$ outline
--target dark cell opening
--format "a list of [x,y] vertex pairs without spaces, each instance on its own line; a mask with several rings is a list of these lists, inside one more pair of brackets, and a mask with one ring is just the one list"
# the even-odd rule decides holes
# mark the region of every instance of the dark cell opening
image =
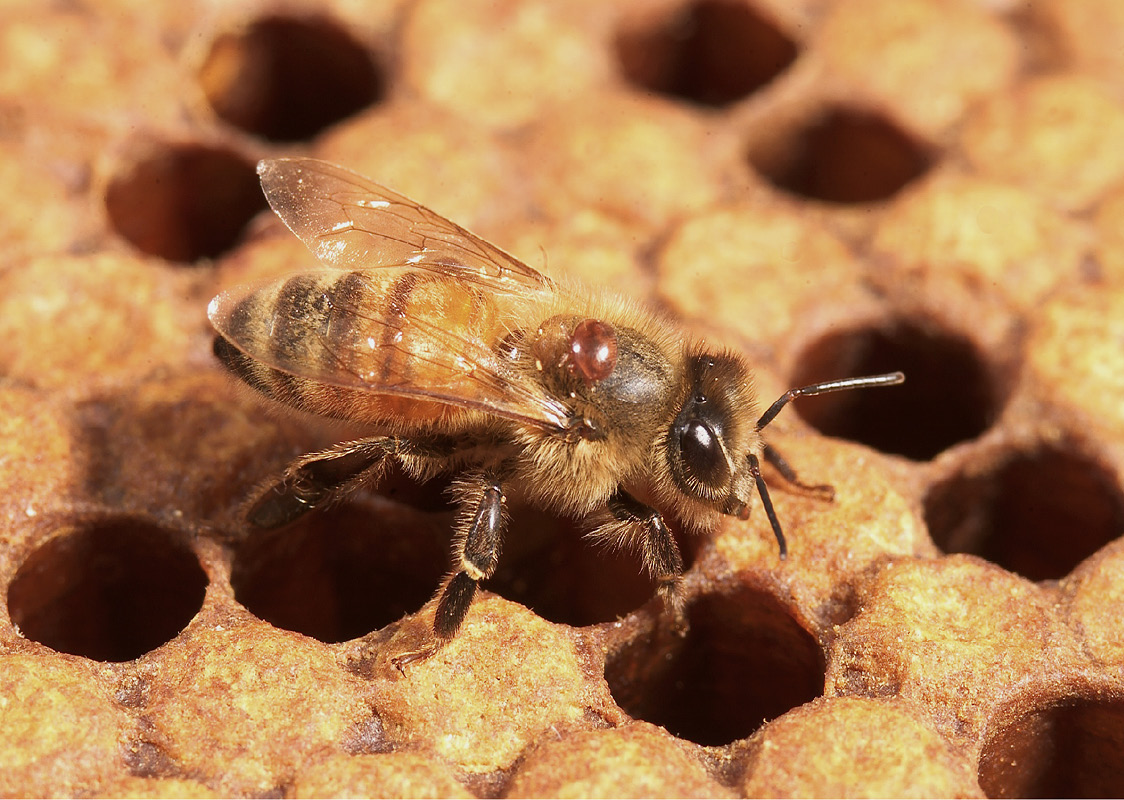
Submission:
[[203,91],[218,116],[240,129],[273,141],[290,142],[308,140],[329,126],[380,100],[383,92],[383,76],[368,50],[345,30],[327,19],[274,16],[256,21],[242,31],[217,37],[199,75]]
[[735,0],[700,0],[676,9],[672,15],[646,26],[634,26],[620,31],[616,40],[617,57],[624,77],[641,88],[704,106],[722,107],[742,99],[768,83],[787,68],[797,57],[797,46],[777,26],[746,3]]
[[[589,527],[580,522],[559,518],[530,508],[516,508],[496,574],[482,585],[487,589],[526,606],[548,621],[577,626],[598,624],[619,618],[639,608],[652,599],[657,585],[646,573],[636,551],[598,546],[582,535]],[[681,541],[681,549],[686,566],[693,562],[692,542]]]
[[[252,531],[237,550],[231,578],[237,599],[253,613],[274,625],[328,642],[344,641],[377,630],[417,610],[441,588],[452,564],[451,548],[456,514],[447,500],[447,480],[439,479],[420,485],[393,469],[376,489],[380,497],[358,495],[339,507],[313,512],[282,529]],[[524,605],[549,621],[579,626],[601,623],[621,617],[650,601],[656,589],[634,553],[598,547],[583,537],[581,524],[523,506],[514,507],[496,571],[481,587]],[[683,553],[687,565],[694,559],[693,541]]]
[[278,627],[299,632],[330,644],[356,638],[383,627],[420,608],[435,593],[448,569],[451,514],[428,514],[376,499],[355,500],[335,508],[310,513],[284,529],[252,531],[236,552],[231,577],[236,599],[255,615]]
[[978,776],[980,785],[989,798],[1047,797],[1066,798],[1124,796],[1124,703],[1082,699],[1065,702],[1025,714],[989,734],[981,753]]
[[800,416],[823,434],[859,442],[879,450],[923,462],[955,444],[976,438],[989,428],[998,415],[1001,405],[994,382],[989,378],[989,368],[975,347],[962,337],[919,322],[892,321],[882,327],[836,332],[813,343],[799,356],[791,382],[794,387],[828,380],[897,371],[906,373],[904,385],[849,391],[798,399],[793,404]]
[[236,244],[248,222],[266,206],[253,164],[227,150],[197,145],[161,145],[150,149],[113,178],[107,189],[105,200],[109,221],[115,231],[143,253],[172,261],[190,263],[202,259],[218,257]]
[[960,475],[934,487],[925,499],[925,518],[935,543],[947,552],[974,553],[1031,580],[1057,579],[1066,575],[1082,561],[1124,532],[1124,499],[1109,469],[1073,452],[1045,447],[1036,451],[1017,454],[982,474]]
[[25,637],[55,650],[111,663],[135,659],[173,639],[201,608],[208,580],[192,550],[177,536],[147,522],[128,518],[106,518],[79,521],[71,531],[52,539],[33,552],[17,571],[7,593],[10,616]]
[[790,132],[782,146],[752,151],[749,155],[750,164],[767,180],[784,191],[809,199],[841,204],[858,204],[886,200],[927,172],[932,163],[927,150],[887,119],[877,114],[845,109],[832,109],[813,120],[802,129]]
[[762,724],[822,694],[825,671],[823,654],[816,642],[771,595],[742,585],[728,594],[710,594],[693,601],[688,610],[689,630],[685,638],[646,638],[630,643],[608,660],[605,674],[615,701],[631,716],[666,727],[673,735],[704,745],[722,745],[749,736]]

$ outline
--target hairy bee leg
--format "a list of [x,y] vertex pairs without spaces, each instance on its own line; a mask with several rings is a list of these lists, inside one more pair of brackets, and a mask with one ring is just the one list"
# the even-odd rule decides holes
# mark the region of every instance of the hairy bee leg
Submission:
[[828,501],[834,500],[834,487],[828,484],[806,484],[799,479],[795,470],[781,454],[772,446],[767,443],[763,446],[762,455],[763,459],[777,470],[788,483],[798,488],[815,494]]
[[682,584],[683,562],[677,545],[661,514],[655,509],[640,502],[622,490],[613,495],[608,502],[608,507],[613,516],[621,522],[636,526],[643,531],[641,541],[641,553],[645,567],[658,583],[658,591],[677,628],[685,628]]
[[[491,576],[496,569],[506,523],[503,492],[499,482],[489,480],[481,482],[474,512],[462,516],[454,543],[455,572],[442,594],[434,621],[434,632],[439,639],[446,640],[454,636],[464,619],[478,582]],[[470,496],[475,495],[476,491],[470,491]]]
[[496,569],[506,523],[503,490],[497,481],[484,479],[478,484],[465,487],[465,496],[454,542],[453,558],[455,566],[453,574],[441,592],[433,624],[434,639],[423,648],[393,657],[392,662],[400,671],[406,665],[422,661],[432,656],[457,633],[467,614],[479,582],[491,576]]
[[338,444],[325,450],[307,454],[291,463],[281,478],[266,489],[250,504],[245,513],[245,519],[253,526],[267,529],[280,527],[294,521],[305,513],[339,499],[365,483],[376,478],[397,448],[397,440],[391,437],[376,437]]

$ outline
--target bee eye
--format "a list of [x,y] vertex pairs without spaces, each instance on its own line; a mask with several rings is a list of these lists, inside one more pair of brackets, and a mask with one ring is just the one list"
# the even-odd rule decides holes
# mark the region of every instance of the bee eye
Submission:
[[717,436],[712,428],[705,422],[697,419],[689,421],[678,436],[683,465],[687,474],[708,487],[719,488],[726,486],[730,478],[729,465]]

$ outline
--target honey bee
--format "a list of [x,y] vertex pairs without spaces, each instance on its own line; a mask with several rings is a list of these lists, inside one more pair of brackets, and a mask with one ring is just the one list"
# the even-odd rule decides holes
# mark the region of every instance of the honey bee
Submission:
[[617,296],[550,279],[441,216],[344,168],[310,158],[260,161],[262,188],[273,210],[326,267],[222,293],[209,303],[216,355],[237,377],[272,401],[300,410],[367,426],[372,435],[300,457],[247,504],[246,521],[257,528],[276,528],[376,481],[392,461],[418,480],[449,472],[457,474],[452,490],[457,507],[451,574],[439,590],[430,643],[393,659],[398,667],[430,657],[458,632],[480,582],[495,572],[507,523],[508,496],[586,521],[595,542],[635,548],[674,620],[682,622],[682,559],[661,508],[671,510],[688,529],[705,532],[725,514],[746,519],[752,492],[756,489],[784,559],[787,545],[760,470],[763,458],[795,485],[830,496],[831,487],[801,485],[792,469],[762,440],[761,431],[795,397],[902,383],[901,372],[827,382],[790,390],[758,417],[750,369],[742,356],[690,341],[670,323]]

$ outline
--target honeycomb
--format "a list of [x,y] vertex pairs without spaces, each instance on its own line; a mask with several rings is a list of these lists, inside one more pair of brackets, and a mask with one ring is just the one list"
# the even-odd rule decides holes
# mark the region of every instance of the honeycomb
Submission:
[[[49,4],[13,1],[0,12],[0,575],[0,794],[156,796],[1120,796],[1124,791],[1124,209],[1124,5],[1115,0],[492,0],[374,0]],[[298,454],[343,438],[348,431],[279,414],[233,384],[212,358],[205,304],[224,287],[313,265],[311,256],[266,210],[253,168],[258,158],[303,153],[338,162],[425,203],[547,272],[577,276],[653,304],[689,331],[748,353],[763,400],[809,381],[903,369],[904,387],[799,400],[769,428],[770,440],[806,478],[835,485],[834,503],[770,481],[791,552],[782,563],[761,509],[704,537],[685,537],[688,632],[674,633],[634,557],[592,548],[573,521],[516,508],[500,569],[472,608],[462,633],[433,659],[398,673],[388,659],[424,641],[449,555],[451,512],[441,481],[417,485],[400,475],[334,509],[270,534],[244,531],[237,514],[246,492]]]

